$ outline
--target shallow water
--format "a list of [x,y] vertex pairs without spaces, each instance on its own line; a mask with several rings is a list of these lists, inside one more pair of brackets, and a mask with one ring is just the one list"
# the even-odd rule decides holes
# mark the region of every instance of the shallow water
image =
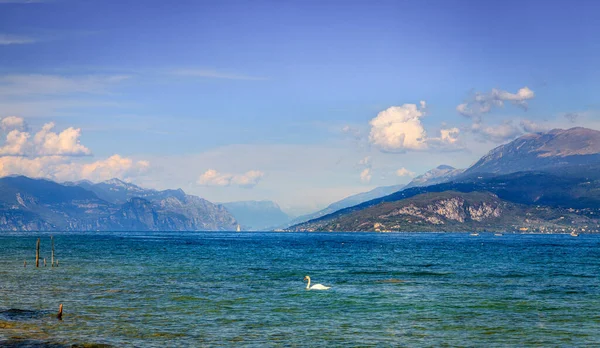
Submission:
[[[184,346],[277,346],[336,345],[471,346],[600,346],[600,235],[585,235],[575,238],[565,235],[516,235],[416,234],[189,233],[165,233],[54,234],[60,267],[50,268],[50,234],[26,233],[3,233],[0,237],[0,342],[51,342],[56,345],[89,343],[145,347]],[[315,282],[333,286],[329,291],[305,291],[302,279],[307,273]],[[42,237],[42,257],[47,257],[48,267],[35,268],[35,239]],[[63,321],[54,319],[59,303],[65,304]]]

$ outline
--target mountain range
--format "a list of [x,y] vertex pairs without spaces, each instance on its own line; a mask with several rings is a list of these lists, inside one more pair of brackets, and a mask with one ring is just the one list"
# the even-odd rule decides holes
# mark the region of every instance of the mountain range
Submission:
[[340,200],[320,211],[294,219],[283,212],[276,203],[269,201],[251,201],[216,204],[199,197],[186,194],[182,189],[168,190],[148,189],[117,179],[96,183],[85,181],[58,183],[47,180],[15,176],[0,178],[0,230],[29,231],[37,230],[102,231],[172,230],[177,231],[233,231],[240,225],[246,230],[261,230],[280,227],[290,231],[520,231],[550,232],[579,231],[600,232],[600,132],[584,128],[572,128],[566,130],[556,129],[548,132],[528,134],[492,150],[467,169],[457,169],[443,164],[415,178],[408,184],[381,187]]
[[49,230],[70,231],[156,231],[236,230],[237,221],[223,206],[214,204],[199,197],[185,194],[182,190],[169,190],[161,191],[145,189],[138,186],[115,179],[96,184],[86,181],[61,184],[42,179],[33,179],[22,176],[0,178],[0,230],[29,231],[45,231]]
[[440,183],[417,186],[408,185],[403,190],[350,207],[345,208],[324,216],[290,227],[292,231],[475,231],[481,230],[555,232],[581,230],[596,232],[600,230],[600,132],[583,128],[573,128],[566,130],[553,130],[545,133],[527,134],[505,145],[497,147],[464,171],[445,168],[447,175],[438,176]]

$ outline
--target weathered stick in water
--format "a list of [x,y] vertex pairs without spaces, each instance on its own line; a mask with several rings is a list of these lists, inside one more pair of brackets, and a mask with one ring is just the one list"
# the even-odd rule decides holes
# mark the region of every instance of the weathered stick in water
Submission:
[[59,310],[57,315],[57,319],[60,320],[62,320],[63,308],[63,304],[60,304],[59,306]]
[[26,260],[24,260],[24,268],[26,268],[27,264]]
[[43,259],[44,265],[45,268],[47,266],[46,262],[46,258]]
[[54,267],[54,240],[52,235],[51,238],[51,267]]
[[40,240],[38,237],[36,245],[36,268],[39,267],[39,258],[40,244]]

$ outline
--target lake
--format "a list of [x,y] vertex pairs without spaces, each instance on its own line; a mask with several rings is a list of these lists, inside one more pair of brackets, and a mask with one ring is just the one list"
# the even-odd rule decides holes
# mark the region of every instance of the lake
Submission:
[[[600,346],[600,235],[536,235],[516,234],[471,236],[467,234],[285,233],[53,233],[59,267],[50,268],[50,233],[1,233],[0,238],[0,345],[58,347],[90,343],[118,346],[156,347],[187,346],[369,346],[373,345],[430,346]],[[48,267],[35,268],[35,242],[39,236]],[[305,291],[304,275],[310,275],[313,282],[331,286],[328,291]],[[64,305],[63,321],[54,318],[60,303]]]

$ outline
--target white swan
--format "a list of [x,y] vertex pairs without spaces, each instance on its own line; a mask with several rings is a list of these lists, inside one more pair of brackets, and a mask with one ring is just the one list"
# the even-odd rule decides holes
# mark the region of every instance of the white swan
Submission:
[[331,288],[332,287],[325,286],[321,284],[313,284],[315,285],[311,286],[311,280],[309,276],[305,276],[303,280],[308,282],[307,285],[306,290],[327,290]]

